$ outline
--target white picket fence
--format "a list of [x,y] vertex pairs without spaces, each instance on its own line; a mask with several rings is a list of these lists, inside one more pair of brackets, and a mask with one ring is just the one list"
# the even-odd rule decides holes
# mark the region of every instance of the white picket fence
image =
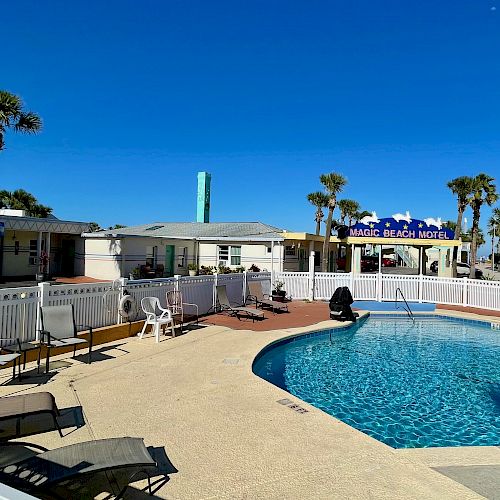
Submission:
[[206,314],[214,310],[216,304],[215,285],[226,285],[229,300],[234,304],[242,304],[246,296],[246,280],[259,280],[263,282],[263,290],[270,294],[271,273],[261,273],[251,273],[187,277],[164,278],[149,280],[121,280],[121,286],[115,282],[81,284],[75,285],[52,285],[48,283],[41,283],[38,287],[9,288],[0,290],[0,345],[11,343],[18,338],[24,340],[34,340],[40,327],[39,322],[39,306],[44,305],[74,304],[76,322],[80,330],[84,330],[91,326],[95,328],[118,324],[123,321],[118,312],[118,304],[125,290],[134,297],[139,307],[137,319],[144,319],[145,315],[140,308],[140,302],[143,297],[150,296],[158,297],[162,306],[166,308],[166,291],[177,289],[181,291],[185,302],[197,304],[201,315]]
[[[135,298],[138,304],[143,297],[156,296],[164,307],[166,291],[177,289],[183,293],[184,301],[198,305],[200,314],[207,314],[214,310],[216,303],[216,285],[225,285],[232,304],[244,304],[247,292],[246,283],[251,280],[262,281],[264,293],[270,294],[272,281],[284,281],[284,288],[291,299],[329,300],[338,286],[348,286],[356,300],[393,301],[399,287],[408,302],[425,302],[467,306],[500,311],[500,282],[422,276],[374,274],[287,272],[279,273],[246,273],[238,274],[167,278],[130,281],[123,279],[120,287],[115,283],[97,283],[73,285],[54,285],[43,283],[34,287],[0,289],[0,344],[9,343],[16,339],[33,340],[39,327],[39,306],[44,305],[73,304],[78,325],[89,325],[95,328],[117,324],[123,322],[118,313],[118,303],[125,289]],[[137,319],[144,319],[144,315],[140,309]]]
[[421,275],[394,275],[384,274],[318,273],[314,274],[290,272],[291,273],[275,273],[275,280],[280,280],[284,282],[286,291],[295,299],[329,300],[336,288],[342,286],[348,286],[355,300],[394,301],[396,296],[396,291],[399,287],[408,302],[422,302],[473,307],[498,311],[500,310],[500,281],[493,281],[473,280],[466,278],[445,278]]

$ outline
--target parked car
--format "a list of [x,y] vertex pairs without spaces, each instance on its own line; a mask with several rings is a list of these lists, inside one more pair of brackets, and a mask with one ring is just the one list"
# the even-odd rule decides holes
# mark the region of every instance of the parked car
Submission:
[[[470,273],[470,267],[468,264],[459,262],[457,264],[457,277],[468,277]],[[478,279],[482,279],[483,277],[483,271],[479,269],[475,268],[475,278]]]
[[[365,256],[367,255],[361,257],[361,272],[369,272],[378,270],[378,256]],[[337,260],[337,270],[345,270],[346,266],[346,261],[345,257],[339,257]]]
[[[466,263],[458,262],[457,265],[457,277],[468,277],[470,273],[470,265]],[[433,261],[430,266],[430,270],[435,273],[439,272],[438,271],[438,261]],[[475,271],[475,279],[483,279],[483,271],[476,268]]]
[[366,272],[377,271],[378,269],[378,256],[370,256],[366,255],[361,257],[361,270],[362,272]]
[[386,258],[382,258],[382,267],[396,267],[397,263],[395,259],[384,257]]

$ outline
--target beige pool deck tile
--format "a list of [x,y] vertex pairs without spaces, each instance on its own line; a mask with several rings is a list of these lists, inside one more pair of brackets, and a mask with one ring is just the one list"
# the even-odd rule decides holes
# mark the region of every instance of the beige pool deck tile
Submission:
[[[151,337],[141,340],[136,337],[114,342],[97,350],[106,349],[109,358],[88,365],[66,357],[72,364],[56,373],[46,384],[36,385],[36,377],[24,384],[0,386],[0,396],[18,392],[51,391],[62,409],[82,405],[86,424],[61,438],[55,431],[30,437],[30,441],[51,448],[86,440],[122,436],[141,436],[148,446],[164,448],[170,462],[176,469],[154,494],[157,498],[180,499],[298,499],[393,498],[465,499],[484,498],[479,494],[431,467],[456,462],[429,458],[392,449],[261,379],[252,373],[252,363],[258,352],[270,342],[302,332],[341,325],[332,321],[324,321],[315,326],[266,331],[234,330],[225,326],[212,326],[191,331],[173,339],[166,338],[157,345]],[[144,482],[137,482],[127,493],[127,498],[144,498]],[[278,401],[288,399],[308,412],[301,413]],[[103,489],[110,492],[114,489],[109,484]],[[96,480],[92,486],[96,488],[101,484]],[[478,462],[482,453],[477,450]]]

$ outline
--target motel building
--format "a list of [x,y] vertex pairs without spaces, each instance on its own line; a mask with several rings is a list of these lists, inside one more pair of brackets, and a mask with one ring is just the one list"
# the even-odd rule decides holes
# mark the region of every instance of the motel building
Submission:
[[52,216],[48,218],[39,218],[26,216],[23,210],[0,209],[0,277],[5,281],[13,281],[25,279],[33,279],[42,271],[45,276],[72,276],[84,274],[84,244],[81,234],[89,229],[89,224],[84,222],[64,221]]
[[[259,222],[156,222],[148,224],[92,233],[82,234],[85,244],[85,276],[102,279],[114,279],[133,276],[134,271],[147,269],[150,274],[142,277],[166,277],[188,274],[189,264],[194,264],[197,268],[226,266],[234,271],[248,270],[255,264],[261,271],[298,272],[320,271],[324,236],[301,232],[292,232]],[[455,240],[453,231],[444,227],[433,226],[431,219],[424,220],[398,221],[392,218],[377,219],[360,221],[345,230],[345,237],[332,236],[330,243],[329,272],[377,272],[407,274],[429,274],[430,262],[438,261],[438,276],[452,276],[451,261],[454,247],[462,244]],[[396,264],[385,267],[386,260]],[[369,261],[371,266],[364,265]]]
[[[429,274],[431,262],[437,261],[437,275],[441,277],[452,277],[452,266],[453,248],[458,247],[459,260],[466,261],[467,253],[462,247],[461,241],[454,239],[454,232],[442,225],[440,219],[414,219],[408,214],[396,214],[391,217],[380,219],[374,214],[361,220],[352,226],[339,230],[338,236],[332,236],[330,241],[329,272],[350,272],[359,273],[380,271],[384,273],[415,274]],[[320,268],[324,237],[305,233],[284,233],[285,244],[284,259],[284,271],[306,272],[313,266],[317,272]]]

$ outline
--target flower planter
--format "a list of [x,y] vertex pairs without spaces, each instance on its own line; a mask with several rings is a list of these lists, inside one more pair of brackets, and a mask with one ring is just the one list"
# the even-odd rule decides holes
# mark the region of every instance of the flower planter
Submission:
[[197,271],[195,270],[188,270],[189,276],[195,276],[197,275]]

